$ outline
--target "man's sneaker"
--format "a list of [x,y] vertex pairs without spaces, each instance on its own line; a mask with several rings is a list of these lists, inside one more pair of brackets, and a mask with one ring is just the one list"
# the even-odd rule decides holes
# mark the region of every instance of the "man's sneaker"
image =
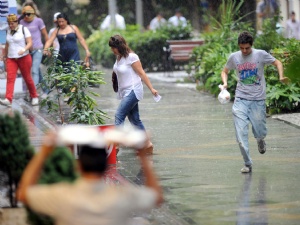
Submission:
[[252,170],[252,166],[244,166],[241,170],[242,173],[250,173]]
[[39,100],[36,96],[36,98],[32,98],[32,101],[31,102],[32,106],[35,106],[39,104]]
[[258,151],[262,154],[264,154],[266,151],[266,144],[264,140],[265,139],[261,139],[257,141],[258,147]]
[[6,97],[4,100],[0,99],[0,104],[5,105],[3,106],[11,107],[11,103]]

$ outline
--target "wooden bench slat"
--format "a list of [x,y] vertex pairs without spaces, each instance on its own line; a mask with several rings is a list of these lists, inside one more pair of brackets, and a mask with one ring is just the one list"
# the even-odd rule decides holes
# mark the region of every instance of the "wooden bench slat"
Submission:
[[167,55],[168,53],[168,68],[171,68],[172,70],[172,61],[175,62],[186,62],[190,60],[192,53],[194,48],[203,44],[204,42],[204,40],[167,40],[167,42],[169,46],[169,51],[166,52]]
[[167,40],[167,43],[171,45],[174,45],[179,44],[177,45],[191,44],[202,45],[204,42],[204,40]]

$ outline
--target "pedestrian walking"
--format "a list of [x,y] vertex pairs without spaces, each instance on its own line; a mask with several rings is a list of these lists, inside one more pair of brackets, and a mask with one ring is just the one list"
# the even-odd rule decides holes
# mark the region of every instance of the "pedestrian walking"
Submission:
[[171,17],[168,19],[168,23],[173,26],[180,26],[184,27],[187,26],[187,21],[185,17],[184,18],[180,9],[176,9],[175,14]]
[[167,24],[167,22],[165,18],[163,18],[163,16],[161,12],[158,12],[156,16],[157,17],[154,17],[151,21],[149,25],[149,29],[152,30],[156,30],[161,28]]
[[258,147],[258,151],[263,155],[266,151],[266,147],[265,138],[267,134],[266,121],[266,107],[265,103],[266,95],[266,83],[264,75],[264,65],[271,64],[277,67],[280,81],[286,82],[287,78],[283,74],[283,67],[281,62],[268,53],[266,51],[252,48],[253,42],[253,36],[248,32],[241,32],[238,38],[238,43],[240,50],[231,54],[228,59],[226,65],[221,73],[221,77],[223,82],[223,87],[227,89],[228,71],[235,69],[236,71],[238,80],[235,92],[235,100],[232,108],[234,124],[236,133],[236,138],[240,148],[241,153],[243,157],[245,166],[241,170],[242,173],[248,173],[252,171],[252,158],[251,160],[248,139],[248,128],[250,122],[252,126],[252,131],[257,141]]
[[[49,48],[57,37],[59,44],[59,53],[57,58],[62,64],[65,68],[69,68],[69,62],[73,60],[75,62],[79,64],[80,62],[80,55],[79,50],[77,44],[78,39],[81,45],[85,49],[86,55],[85,59],[87,60],[91,56],[87,45],[80,31],[76,25],[72,25],[68,17],[65,13],[61,13],[56,16],[57,20],[58,26],[52,33],[49,39],[45,44],[44,53],[46,55],[50,55]],[[72,88],[64,88],[63,91],[66,95],[64,99],[65,102],[68,102],[69,99],[68,94],[75,90]]]
[[[53,17],[53,24],[54,24],[53,28],[50,29],[48,36],[51,37],[52,34],[57,27],[58,25],[57,20],[57,16],[61,13],[59,12],[58,12],[54,14]],[[57,38],[55,38],[52,45],[53,45],[53,54],[57,56],[58,55],[60,46]]]
[[293,10],[290,14],[290,18],[287,20],[286,25],[286,30],[285,34],[286,38],[294,38],[298,40],[300,40],[300,23],[297,19],[296,21],[296,15],[294,11]]
[[[109,225],[132,224],[132,213],[137,212],[146,212],[161,204],[163,200],[162,190],[154,171],[148,159],[145,150],[138,148],[142,147],[136,137],[130,139],[131,147],[135,148],[144,172],[146,181],[145,186],[121,185],[116,186],[111,184],[106,184],[106,178],[104,174],[107,168],[107,154],[106,149],[108,142],[107,137],[113,135],[101,135],[98,128],[75,125],[63,127],[60,131],[47,134],[44,139],[40,150],[29,163],[24,172],[19,185],[17,197],[21,201],[27,206],[36,211],[49,216],[55,220],[55,224],[74,225],[87,225],[102,224]],[[57,142],[61,144],[79,143],[79,138],[81,142],[78,163],[78,168],[81,176],[73,183],[62,182],[54,184],[39,184],[38,181],[45,162],[49,156],[54,151]],[[118,141],[122,142],[131,134],[118,132],[113,136],[114,141]],[[143,144],[147,138],[143,137]],[[74,134],[70,136],[70,132]]]
[[81,45],[85,50],[87,59],[89,56],[90,58],[90,53],[87,45],[80,31],[76,25],[71,24],[71,23],[68,17],[65,13],[60,13],[60,14],[56,16],[57,20],[58,26],[52,33],[48,41],[45,43],[44,52],[45,55],[49,55],[49,49],[50,47],[53,43],[57,37],[60,47],[58,58],[63,64],[66,63],[70,62],[72,60],[79,63],[80,59],[80,55],[79,50],[77,44],[77,39],[78,39]]
[[19,68],[24,79],[32,99],[32,105],[38,105],[38,95],[31,74],[32,59],[29,53],[29,49],[31,48],[32,44],[32,39],[29,30],[18,23],[17,15],[13,14],[9,14],[7,17],[7,22],[9,26],[6,37],[6,41],[4,53],[4,57],[3,57],[6,62],[7,77],[6,94],[4,100],[0,99],[0,104],[10,107],[13,99],[14,87],[18,69]]
[[124,30],[126,29],[126,25],[124,17],[118,13],[115,14],[115,20],[113,24],[113,21],[111,19],[111,15],[107,15],[103,21],[100,26],[100,30],[106,30],[117,29]]
[[[158,96],[158,91],[154,89],[142,66],[139,56],[132,51],[127,44],[125,39],[119,35],[115,35],[109,38],[109,45],[112,51],[116,57],[116,61],[113,67],[113,71],[116,73],[118,82],[118,91],[117,96],[121,101],[116,112],[115,117],[115,125],[119,126],[124,124],[126,117],[127,117],[132,125],[138,129],[145,130],[145,128],[140,118],[139,111],[139,107],[138,102],[143,99],[143,86],[142,81],[144,82],[154,96]],[[148,149],[149,153],[153,152],[153,146],[150,140],[146,147]]]
[[[32,57],[32,75],[35,85],[39,85],[38,84],[43,82],[43,77],[40,66],[42,61],[43,53],[43,46],[42,37],[44,38],[44,42],[48,40],[48,35],[44,21],[37,15],[35,5],[33,2],[26,2],[23,7],[21,17],[19,18],[20,24],[24,25],[23,26],[28,28],[31,34],[32,38],[32,48],[30,49],[30,53]],[[43,88],[43,93],[41,97],[44,98],[47,96],[48,92],[47,88]]]

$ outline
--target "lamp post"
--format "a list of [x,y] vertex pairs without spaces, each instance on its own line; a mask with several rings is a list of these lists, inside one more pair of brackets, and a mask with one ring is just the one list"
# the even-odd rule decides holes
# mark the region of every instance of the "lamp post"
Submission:
[[115,16],[117,12],[116,1],[117,0],[108,0],[108,9],[111,20],[110,19],[111,25],[114,28],[116,28],[116,23]]
[[140,30],[143,30],[143,5],[142,0],[136,0],[136,23],[140,25]]

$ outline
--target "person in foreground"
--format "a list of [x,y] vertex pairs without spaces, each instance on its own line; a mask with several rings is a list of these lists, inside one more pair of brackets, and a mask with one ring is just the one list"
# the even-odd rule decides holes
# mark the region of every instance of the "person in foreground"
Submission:
[[[143,86],[142,81],[144,82],[154,96],[158,96],[158,91],[154,89],[142,66],[141,62],[137,54],[132,51],[127,44],[125,39],[119,35],[115,35],[109,38],[109,45],[112,51],[116,57],[116,61],[113,67],[113,71],[116,73],[118,82],[118,97],[121,101],[115,115],[115,125],[119,126],[124,124],[126,117],[127,116],[131,124],[135,127],[141,130],[145,131],[145,127],[140,119],[138,102],[143,99]],[[153,144],[149,141],[146,146],[147,150],[150,154],[153,152]]]
[[266,83],[264,75],[264,65],[271,64],[276,66],[279,74],[279,78],[281,82],[287,82],[287,78],[283,74],[283,67],[281,62],[266,52],[266,51],[252,48],[253,42],[253,36],[248,32],[241,32],[238,38],[238,43],[240,50],[231,54],[221,74],[224,88],[227,88],[228,74],[230,70],[235,69],[237,73],[238,80],[235,92],[235,99],[232,109],[237,141],[239,145],[241,153],[243,157],[245,166],[241,170],[242,173],[248,173],[252,171],[252,161],[250,155],[248,139],[248,127],[250,122],[252,125],[252,131],[257,141],[258,147],[258,151],[263,155],[266,151],[266,144],[264,139],[267,135],[266,120],[266,107],[265,103],[266,95]]
[[[57,142],[62,143],[62,141],[57,138],[55,133],[50,133],[45,136],[41,149],[28,164],[21,179],[17,194],[18,199],[35,211],[52,217],[57,225],[93,225],[97,224],[106,225],[111,225],[130,224],[133,212],[149,210],[161,204],[163,200],[162,190],[151,166],[144,150],[139,150],[139,147],[135,147],[146,179],[145,186],[134,186],[129,184],[116,186],[106,183],[104,174],[107,167],[106,154],[106,143],[103,136],[99,135],[93,142],[89,142],[81,145],[78,162],[78,166],[81,176],[73,183],[58,183],[49,185],[37,183],[45,162],[55,148]],[[94,136],[88,129],[93,129],[98,133],[97,128],[86,127],[80,131],[75,127],[69,127],[68,133],[72,130],[76,130],[76,134],[69,135],[72,139],[85,137],[90,138]],[[59,138],[60,132],[57,133]]]
[[7,21],[9,26],[6,36],[6,41],[3,59],[6,63],[7,77],[6,94],[4,100],[0,99],[0,104],[10,107],[12,103],[14,91],[14,87],[17,75],[18,68],[20,69],[21,73],[29,91],[30,95],[32,99],[32,105],[35,106],[39,104],[38,96],[34,82],[31,75],[32,59],[29,53],[29,49],[31,48],[32,44],[32,40],[31,35],[28,29],[22,25],[18,23],[17,15],[13,14],[9,14],[7,17]]

